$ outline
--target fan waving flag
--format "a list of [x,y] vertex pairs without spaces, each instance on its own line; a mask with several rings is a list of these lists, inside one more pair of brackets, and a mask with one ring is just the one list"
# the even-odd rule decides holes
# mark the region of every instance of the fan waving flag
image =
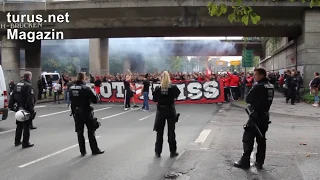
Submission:
[[211,70],[207,69],[206,74],[208,76],[212,75],[211,74]]

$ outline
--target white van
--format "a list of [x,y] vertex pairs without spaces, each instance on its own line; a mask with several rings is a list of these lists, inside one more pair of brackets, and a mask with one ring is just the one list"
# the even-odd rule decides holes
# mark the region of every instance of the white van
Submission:
[[55,73],[48,72],[44,72],[43,71],[42,76],[44,79],[46,84],[47,84],[47,80],[51,75],[52,77],[53,85],[56,84],[54,83],[60,79],[60,74],[55,72]]
[[8,115],[8,92],[7,92],[5,79],[2,67],[0,64],[0,121],[5,120],[7,119]]

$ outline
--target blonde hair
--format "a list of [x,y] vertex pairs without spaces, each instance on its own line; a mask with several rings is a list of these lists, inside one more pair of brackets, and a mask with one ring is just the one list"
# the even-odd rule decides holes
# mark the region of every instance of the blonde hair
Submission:
[[166,71],[165,70],[161,76],[161,82],[160,87],[164,89],[168,89],[170,84],[171,84],[170,76],[168,72]]

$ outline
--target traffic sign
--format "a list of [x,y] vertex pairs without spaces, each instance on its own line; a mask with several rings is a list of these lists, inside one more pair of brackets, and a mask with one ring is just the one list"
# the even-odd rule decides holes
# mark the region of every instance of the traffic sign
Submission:
[[224,61],[216,61],[216,65],[219,66],[225,66],[226,64],[226,62]]
[[243,50],[242,55],[242,67],[253,67],[253,63],[254,51],[252,50]]
[[240,60],[236,60],[234,61],[230,61],[230,65],[232,65],[236,66],[240,65]]

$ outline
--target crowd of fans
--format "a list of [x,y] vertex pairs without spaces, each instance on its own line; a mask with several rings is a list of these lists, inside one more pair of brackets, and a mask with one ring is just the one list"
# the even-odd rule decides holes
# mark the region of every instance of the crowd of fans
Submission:
[[[209,71],[205,71],[201,72],[186,73],[180,72],[170,72],[171,82],[192,81],[198,81],[200,82],[216,80],[223,83],[225,94],[225,102],[232,100],[236,101],[245,99],[249,91],[252,87],[254,83],[253,73],[236,72],[232,73],[226,72],[214,74]],[[301,101],[301,97],[300,93],[303,88],[303,79],[299,71],[293,70],[286,70],[284,74],[280,74],[279,72],[268,72],[269,82],[274,85],[276,90],[284,94],[287,104],[290,99],[292,105]],[[59,103],[59,95],[63,94],[68,107],[70,104],[68,96],[68,92],[73,83],[75,78],[62,74],[59,80],[53,82],[52,77],[47,78],[45,82],[44,77],[39,77],[38,84],[38,91],[43,93],[39,93],[38,99],[40,100],[47,97],[47,91],[49,96],[54,96],[54,101]],[[93,76],[90,74],[85,81],[88,83],[94,83],[96,93],[100,95],[100,87],[103,82],[118,81],[126,81],[126,74],[117,73],[113,75],[109,74]],[[156,83],[160,81],[161,73],[151,73],[149,74],[131,73],[130,83],[142,83],[145,78],[152,83]],[[319,102],[318,91],[320,87],[320,82],[319,73],[315,73],[315,78],[309,83],[310,93],[315,94],[314,105],[315,107],[319,106]],[[11,91],[14,84],[12,80],[10,84]]]

